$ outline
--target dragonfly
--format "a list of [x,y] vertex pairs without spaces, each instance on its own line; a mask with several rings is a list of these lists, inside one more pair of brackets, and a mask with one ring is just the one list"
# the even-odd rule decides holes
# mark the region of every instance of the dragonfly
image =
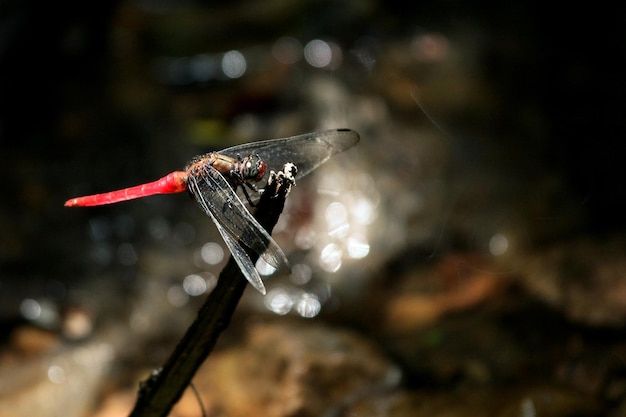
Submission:
[[155,195],[188,192],[193,196],[200,207],[213,221],[242,272],[250,284],[262,294],[266,293],[265,287],[255,266],[246,252],[246,248],[257,254],[268,264],[277,269],[289,265],[286,255],[274,240],[251,214],[237,193],[240,188],[248,204],[254,206],[248,190],[259,193],[256,184],[262,181],[268,170],[278,172],[286,162],[296,166],[298,179],[305,176],[333,156],[356,145],[360,139],[359,133],[350,129],[336,129],[309,133],[290,137],[245,143],[195,157],[187,165],[183,171],[175,171],[155,181],[115,191],[69,199],[64,204],[68,207],[81,207],[105,205]]

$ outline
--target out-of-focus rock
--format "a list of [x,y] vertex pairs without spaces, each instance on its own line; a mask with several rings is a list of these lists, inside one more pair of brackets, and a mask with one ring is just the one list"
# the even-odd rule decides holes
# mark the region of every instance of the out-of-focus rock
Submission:
[[282,322],[257,324],[251,327],[242,346],[227,350],[212,357],[205,369],[207,374],[197,376],[197,383],[203,392],[212,398],[208,402],[215,403],[230,416],[319,416],[344,407],[358,399],[395,386],[400,380],[400,372],[371,342],[352,332],[335,329],[310,322],[303,323],[293,322],[287,324]]

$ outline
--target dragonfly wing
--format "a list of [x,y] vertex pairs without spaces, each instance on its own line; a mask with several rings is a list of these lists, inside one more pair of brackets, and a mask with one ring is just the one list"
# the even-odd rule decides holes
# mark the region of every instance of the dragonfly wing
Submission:
[[237,239],[233,238],[228,231],[223,228],[219,222],[215,221],[217,228],[233,256],[240,269],[245,277],[252,286],[264,295],[266,294],[266,290],[258,272],[243,247],[238,243]]
[[290,162],[297,166],[297,178],[302,178],[334,155],[350,148],[359,142],[360,138],[357,132],[349,129],[335,129],[321,132],[315,132],[284,138],[253,142],[227,148],[219,152],[234,157],[238,155],[242,157],[252,154],[258,154],[266,163],[269,170],[280,171],[285,163]]
[[287,259],[283,251],[267,232],[249,212],[224,176],[212,166],[207,164],[199,171],[188,177],[188,190],[193,194],[201,208],[218,224],[228,233],[231,238],[237,241],[239,246],[243,245],[257,253],[269,264],[278,269],[283,265],[288,265]]

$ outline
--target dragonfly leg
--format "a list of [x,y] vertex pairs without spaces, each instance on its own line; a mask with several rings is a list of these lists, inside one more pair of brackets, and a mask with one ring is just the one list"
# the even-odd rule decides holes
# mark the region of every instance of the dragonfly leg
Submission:
[[239,185],[245,182],[243,176],[243,175],[239,169],[231,169],[229,173],[230,177],[235,179],[237,184]]
[[[245,186],[241,186],[243,193],[251,207],[255,207],[257,206],[253,203]],[[246,182],[244,184],[252,189],[252,190],[257,191],[256,187],[252,184]]]

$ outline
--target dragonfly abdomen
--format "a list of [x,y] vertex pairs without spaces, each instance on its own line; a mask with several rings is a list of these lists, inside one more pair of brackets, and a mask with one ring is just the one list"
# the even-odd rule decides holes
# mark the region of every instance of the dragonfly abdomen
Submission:
[[66,201],[65,206],[70,207],[80,206],[84,207],[111,204],[157,194],[163,194],[178,193],[187,190],[187,173],[183,171],[175,171],[155,181],[148,183],[115,191],[75,198]]

